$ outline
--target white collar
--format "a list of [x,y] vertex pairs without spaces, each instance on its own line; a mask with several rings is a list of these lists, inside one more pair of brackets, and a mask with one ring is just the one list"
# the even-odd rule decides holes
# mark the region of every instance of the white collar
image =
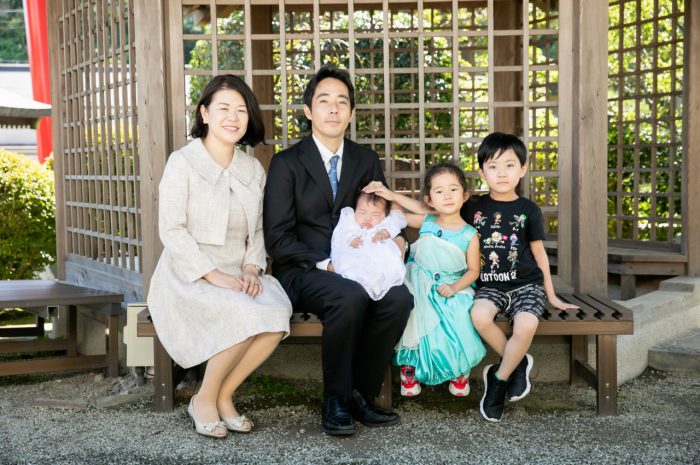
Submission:
[[312,138],[317,146],[322,158],[325,165],[329,165],[328,164],[333,156],[337,155],[340,157],[340,161],[342,161],[342,157],[344,146],[344,139],[341,143],[336,154],[331,151],[324,145],[321,142],[316,136],[312,134]]

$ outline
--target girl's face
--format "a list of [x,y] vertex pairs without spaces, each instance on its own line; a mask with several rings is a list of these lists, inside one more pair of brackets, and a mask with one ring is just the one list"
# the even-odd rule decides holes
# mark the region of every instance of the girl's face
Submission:
[[239,92],[229,89],[221,89],[214,94],[208,107],[200,107],[201,113],[204,123],[208,124],[208,132],[206,138],[214,138],[219,142],[228,145],[235,145],[245,134],[247,130],[248,120],[248,111],[245,101]]
[[455,174],[450,172],[442,172],[432,177],[429,195],[425,197],[425,202],[436,211],[441,214],[449,215],[457,213],[458,214],[463,204],[468,197],[468,194],[463,188],[459,180]]

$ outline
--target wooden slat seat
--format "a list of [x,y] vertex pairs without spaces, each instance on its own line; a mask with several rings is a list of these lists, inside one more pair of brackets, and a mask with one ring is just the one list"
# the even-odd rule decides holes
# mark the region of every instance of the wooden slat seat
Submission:
[[[0,363],[0,376],[31,373],[100,368],[106,367],[108,377],[118,377],[118,318],[123,312],[121,304],[123,300],[122,294],[98,290],[56,281],[38,280],[13,280],[0,282],[0,308],[19,308],[34,314],[37,318],[35,328],[27,328],[23,331],[12,328],[0,328],[0,337],[7,338],[22,336],[43,336],[43,320],[49,316],[49,308],[67,305],[66,339],[48,340],[13,340],[5,339],[0,342],[0,353],[55,351],[64,351],[67,356],[25,360],[9,361]],[[77,310],[97,318],[103,318],[108,331],[106,343],[106,353],[102,355],[79,355],[77,348]]]
[[[688,259],[688,255],[671,248],[666,250],[616,245],[608,245],[607,273],[620,275],[621,300],[627,300],[636,297],[636,276],[677,276],[686,274]],[[550,258],[550,265],[557,266],[557,244],[553,241],[545,241],[545,248]]]
[[[617,411],[617,335],[633,333],[633,313],[628,309],[606,298],[597,297],[587,294],[557,293],[561,300],[580,306],[580,310],[570,313],[557,310],[548,305],[543,319],[538,326],[537,335],[548,336],[571,336],[570,384],[586,382],[597,390],[598,413],[602,415],[615,415]],[[138,315],[137,336],[154,337],[156,411],[169,411],[173,409],[174,386],[172,361],[158,340],[148,309],[144,309]],[[296,313],[291,318],[291,341],[320,337],[322,333],[322,323],[312,315]],[[389,370],[380,395],[375,401],[379,405],[388,409],[391,405],[391,378]],[[596,336],[596,369],[592,368],[587,362],[587,336]],[[507,334],[511,334],[511,326],[506,320],[499,318],[495,321]]]

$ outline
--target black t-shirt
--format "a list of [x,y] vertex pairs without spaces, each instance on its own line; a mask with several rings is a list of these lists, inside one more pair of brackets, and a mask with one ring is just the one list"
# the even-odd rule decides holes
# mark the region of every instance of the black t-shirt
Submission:
[[461,216],[469,224],[477,229],[480,238],[481,272],[476,285],[495,288],[504,291],[512,290],[527,284],[543,284],[543,275],[536,262],[530,248],[530,241],[545,240],[543,220],[540,208],[531,200],[521,197],[513,201],[498,201],[491,198],[489,194],[478,196],[474,195],[461,208]]

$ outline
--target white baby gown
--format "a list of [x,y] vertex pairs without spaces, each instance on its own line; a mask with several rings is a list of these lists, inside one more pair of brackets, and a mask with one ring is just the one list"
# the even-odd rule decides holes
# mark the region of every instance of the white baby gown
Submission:
[[[355,220],[353,207],[346,207],[341,210],[339,222],[333,232],[331,246],[331,259],[335,272],[362,285],[372,299],[376,301],[382,299],[391,287],[403,284],[406,270],[402,252],[393,240],[407,224],[405,217],[399,210],[392,210],[390,214],[375,227],[364,229]],[[391,238],[378,242],[372,242],[372,236],[384,228],[391,234]],[[363,239],[363,244],[357,248],[350,247],[350,243],[352,239],[359,236]]]

